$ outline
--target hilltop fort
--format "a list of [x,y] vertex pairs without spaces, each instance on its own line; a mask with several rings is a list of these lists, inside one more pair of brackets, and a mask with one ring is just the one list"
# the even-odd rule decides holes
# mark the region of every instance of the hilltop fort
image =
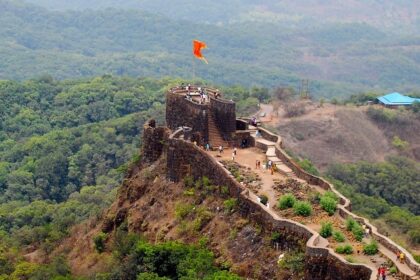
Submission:
[[[158,126],[154,120],[149,121],[144,125],[141,164],[133,167],[121,190],[119,201],[108,213],[101,230],[105,232],[110,232],[117,228],[123,221],[128,219],[128,226],[134,230],[143,231],[152,226],[146,220],[152,216],[155,221],[161,221],[165,211],[163,202],[157,202],[155,197],[140,203],[139,200],[150,194],[151,190],[145,190],[144,183],[137,181],[140,171],[147,169],[142,177],[154,182],[149,184],[171,186],[170,183],[185,183],[187,178],[194,180],[205,178],[212,184],[202,183],[209,188],[207,196],[229,196],[237,201],[237,212],[242,218],[253,222],[271,239],[274,253],[278,252],[280,262],[284,251],[299,247],[304,250],[304,271],[305,279],[376,279],[378,267],[383,264],[395,266],[398,272],[388,277],[388,279],[419,279],[420,266],[407,251],[382,234],[367,220],[352,213],[350,201],[336,190],[328,181],[308,173],[298,166],[282,147],[282,138],[262,127],[254,120],[246,118],[236,118],[234,101],[223,99],[223,94],[216,89],[193,86],[186,87],[182,86],[171,88],[166,94],[166,126]],[[323,223],[330,223],[334,228],[343,232],[347,243],[353,249],[352,260],[337,252],[341,244],[330,237],[323,238],[319,232]],[[308,215],[300,215],[290,209],[283,209],[277,206],[278,199],[287,194],[293,194],[299,203],[305,201],[311,204],[312,210]],[[337,198],[336,210],[328,213],[319,205],[319,198],[328,195]],[[363,229],[363,237],[355,238],[351,231],[346,230],[346,221],[350,218]],[[363,253],[362,245],[377,241],[379,252],[370,256]],[[174,226],[165,219],[166,229],[153,229],[160,235],[166,234],[169,239]],[[164,178],[160,178],[158,173],[153,173],[156,166],[163,166]],[[395,260],[396,252],[402,252],[406,258],[401,262]],[[169,195],[169,190],[162,188],[160,196]],[[145,211],[149,208],[156,212],[146,217]],[[144,212],[139,219],[139,207]],[[200,223],[200,229],[205,229],[205,223]],[[273,167],[267,169],[268,162]],[[207,197],[200,197],[201,202]]]

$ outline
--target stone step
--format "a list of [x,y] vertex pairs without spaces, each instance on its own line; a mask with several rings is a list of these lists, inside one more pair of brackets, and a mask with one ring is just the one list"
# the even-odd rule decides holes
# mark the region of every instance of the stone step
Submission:
[[274,147],[275,145],[275,143],[271,141],[266,140],[266,139],[257,138],[253,137],[256,139],[256,142],[263,144],[269,147]]
[[275,148],[276,147],[268,147],[266,154],[267,157],[276,157]]

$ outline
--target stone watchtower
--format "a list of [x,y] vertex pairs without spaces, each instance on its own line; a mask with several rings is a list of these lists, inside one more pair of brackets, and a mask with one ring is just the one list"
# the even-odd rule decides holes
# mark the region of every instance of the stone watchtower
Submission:
[[236,127],[236,123],[235,102],[223,99],[218,90],[205,87],[190,86],[188,89],[185,87],[176,87],[169,90],[166,96],[166,121],[167,125],[170,129],[175,130],[180,127],[186,126],[192,128],[192,140],[197,142],[200,146],[208,143],[214,147],[221,145],[225,147],[231,145],[235,135]]

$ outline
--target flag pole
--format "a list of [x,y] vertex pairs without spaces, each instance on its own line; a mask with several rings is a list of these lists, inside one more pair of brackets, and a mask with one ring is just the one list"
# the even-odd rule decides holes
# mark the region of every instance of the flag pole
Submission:
[[195,79],[195,59],[193,55],[192,57],[192,64],[193,78],[193,83]]

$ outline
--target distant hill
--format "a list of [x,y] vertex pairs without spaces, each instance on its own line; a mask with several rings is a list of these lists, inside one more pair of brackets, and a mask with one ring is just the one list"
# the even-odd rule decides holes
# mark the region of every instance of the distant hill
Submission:
[[41,5],[55,10],[78,9],[102,9],[107,7],[120,8],[139,9],[167,15],[172,18],[205,22],[220,22],[227,23],[235,21],[252,21],[256,20],[275,21],[292,21],[297,22],[307,19],[319,22],[365,22],[380,28],[397,28],[406,27],[404,31],[410,31],[419,30],[418,15],[420,8],[413,0],[390,0],[386,1],[374,0],[337,0],[333,1],[313,0],[298,1],[294,0],[232,0],[228,1],[220,0],[203,0],[198,3],[194,0],[83,0],[74,0],[70,1],[60,0],[26,0],[29,2]]
[[[166,15],[159,15],[144,11],[115,9],[76,11],[51,11],[37,6],[4,0],[0,1],[0,79],[25,79],[44,74],[50,74],[58,79],[101,75],[106,73],[118,75],[161,77],[165,76],[192,77],[191,38],[200,38],[208,43],[209,48],[205,53],[211,64],[205,65],[197,60],[195,64],[197,76],[206,80],[225,85],[240,84],[246,86],[257,85],[271,87],[282,85],[298,87],[301,79],[306,78],[312,80],[310,88],[314,96],[338,97],[373,88],[380,90],[414,91],[420,84],[419,42],[420,36],[399,34],[359,22],[341,23],[324,21],[309,17],[295,21],[294,16],[281,20],[272,20],[253,14],[263,8],[255,8],[255,2],[247,1],[232,13],[231,4],[220,10],[221,1],[208,2],[192,5],[193,1],[183,4],[140,1],[148,11],[156,12],[161,3]],[[204,24],[216,13],[223,17],[224,13],[231,23],[216,24],[216,19]],[[279,11],[279,6],[269,1],[265,4],[271,11]],[[102,6],[98,6],[92,1],[92,7],[103,7],[113,3],[104,1]],[[125,2],[117,7],[128,8],[129,1]],[[189,13],[188,17],[182,16],[178,11]],[[88,4],[79,7],[88,8]]]

